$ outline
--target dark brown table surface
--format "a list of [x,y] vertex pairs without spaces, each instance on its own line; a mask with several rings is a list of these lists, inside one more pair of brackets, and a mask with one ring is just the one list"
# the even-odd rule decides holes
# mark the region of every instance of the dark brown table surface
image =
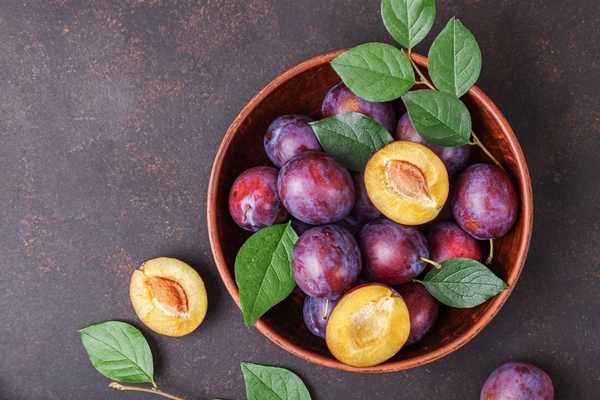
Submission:
[[[500,363],[510,360],[527,360],[546,370],[554,381],[557,399],[598,399],[600,395],[599,197],[600,147],[600,3],[596,1],[438,0],[433,32],[414,51],[426,54],[434,35],[455,15],[475,34],[483,53],[483,70],[477,85],[490,96],[511,123],[528,161],[534,192],[534,227],[528,259],[518,284],[500,313],[476,338],[448,357],[409,371],[374,375],[347,373],[316,366],[285,352],[254,329],[245,328],[242,315],[220,281],[208,242],[206,214],[207,185],[213,158],[228,126],[246,102],[279,73],[312,56],[370,41],[393,42],[380,20],[379,1],[342,0],[88,1],[4,1],[0,2],[0,292],[0,397],[4,399],[139,399],[157,396],[112,390],[107,379],[92,367],[76,330],[106,320],[128,321],[145,333],[155,357],[155,379],[160,389],[190,399],[244,399],[245,391],[240,365],[242,361],[289,368],[304,380],[314,399],[476,399],[485,378]],[[210,303],[207,317],[199,329],[182,339],[165,338],[153,333],[136,318],[127,293],[131,272],[143,260],[158,256],[178,257],[192,265],[206,281]]]

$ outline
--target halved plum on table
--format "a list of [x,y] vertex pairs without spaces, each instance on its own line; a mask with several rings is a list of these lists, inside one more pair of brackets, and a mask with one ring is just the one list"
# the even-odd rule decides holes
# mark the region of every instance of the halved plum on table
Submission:
[[152,330],[165,336],[176,337],[188,334],[196,329],[204,319],[207,309],[207,296],[205,286],[200,276],[191,266],[177,259],[166,257],[160,257],[143,262],[133,273],[130,282],[130,297],[134,310],[142,322]]

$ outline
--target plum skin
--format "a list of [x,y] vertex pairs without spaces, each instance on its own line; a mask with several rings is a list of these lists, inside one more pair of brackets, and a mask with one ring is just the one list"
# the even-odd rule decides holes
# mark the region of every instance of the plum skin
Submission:
[[497,166],[490,164],[479,163],[471,165],[461,172],[455,181],[454,188],[451,198],[451,205],[453,216],[462,229],[475,238],[481,240],[496,239],[505,235],[512,227],[517,218],[518,208],[518,201],[516,191],[507,174]]
[[307,116],[299,114],[286,114],[275,119],[269,126],[264,137],[264,146],[268,157],[277,168],[281,168],[290,158],[305,151],[323,151],[322,147],[315,134],[309,124],[313,119]]
[[362,226],[356,234],[357,241],[362,255],[363,275],[368,281],[379,282],[389,285],[395,285],[407,282],[418,276],[424,269],[427,263],[419,258],[429,258],[429,249],[424,235],[414,226],[404,226],[385,218],[380,218],[369,222]]
[[237,225],[246,230],[254,232],[277,223],[285,222],[289,217],[289,214],[282,204],[280,200],[277,188],[277,181],[279,172],[276,168],[267,166],[257,166],[249,169],[243,172],[235,180],[230,190],[228,200],[228,205],[230,214]]
[[322,105],[321,115],[325,118],[345,112],[357,112],[367,116],[385,127],[390,133],[394,131],[395,121],[396,116],[393,106],[391,102],[373,102],[362,99],[356,95],[342,82],[331,88],[325,96]]
[[328,319],[333,309],[339,300],[333,300],[325,298],[318,298],[310,296],[306,296],[303,305],[303,318],[306,325],[310,332],[316,336],[320,337],[321,339],[325,339],[326,329]]
[[468,258],[482,263],[482,256],[479,242],[467,233],[457,224],[451,221],[442,221],[431,226],[427,232],[426,237],[429,247],[430,259],[440,263],[452,258]]
[[467,144],[461,146],[451,147],[444,147],[433,145],[424,140],[414,128],[407,112],[400,117],[393,135],[394,139],[399,140],[406,140],[422,144],[431,149],[442,161],[446,167],[450,179],[455,178],[460,171],[467,167],[470,159],[471,149],[471,145]]
[[553,384],[549,376],[541,369],[529,363],[520,361],[511,361],[498,366],[489,376],[486,380],[481,390],[480,396],[480,400],[528,399],[545,400],[554,400],[554,389]]
[[405,345],[411,345],[420,341],[432,331],[438,318],[440,307],[440,302],[432,296],[422,284],[415,282],[409,282],[391,287],[398,292],[404,300],[408,309],[410,318],[410,330],[408,339]]
[[355,199],[355,189],[350,173],[339,161],[332,156],[322,152],[308,151],[292,157],[279,172],[277,184],[278,192],[282,203],[292,216],[301,221],[313,225],[320,225],[332,223],[342,219],[351,212]]
[[361,272],[362,264],[359,247],[353,236],[347,229],[337,225],[325,225],[312,228],[300,235],[294,247],[292,254],[292,270],[296,281],[301,290],[309,296],[334,300],[338,299],[346,292],[354,286],[357,279]]
[[380,218],[384,216],[373,204],[368,196],[364,180],[364,172],[359,172],[351,171],[350,174],[351,174],[355,189],[355,202],[351,211],[346,217],[346,220],[351,224],[358,227],[362,226],[365,223],[377,218]]

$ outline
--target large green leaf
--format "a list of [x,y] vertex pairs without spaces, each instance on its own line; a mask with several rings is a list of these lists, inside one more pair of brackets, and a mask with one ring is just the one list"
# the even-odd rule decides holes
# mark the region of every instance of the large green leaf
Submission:
[[425,37],[433,25],[435,17],[435,5],[434,0],[382,0],[381,7],[381,13],[384,24],[388,31],[397,42],[406,48],[411,49]]
[[265,366],[243,362],[241,364],[246,390],[247,400],[310,400],[311,396],[303,381],[295,374],[290,371],[283,368]]
[[138,329],[127,323],[116,321],[109,321],[87,327],[78,331],[84,346],[93,365],[99,372],[111,379],[123,382],[133,382],[138,383],[149,382],[156,386],[153,380],[153,364],[152,353],[146,340]]
[[365,100],[376,102],[383,102],[397,99],[409,90],[415,83],[414,71],[408,57],[398,49],[390,45],[382,43],[367,43],[353,48],[344,52],[331,61],[331,65],[351,91]]
[[240,249],[236,257],[234,267],[235,277],[240,296],[240,302],[246,325],[250,327],[267,311],[289,295],[296,285],[291,266],[291,259],[293,248],[298,236],[288,223],[275,225],[262,229],[250,236]]
[[464,95],[475,84],[481,71],[482,59],[480,50],[476,40],[469,30],[458,20],[452,18],[436,38],[430,48],[428,58],[428,68],[432,81],[438,90],[455,95],[457,97]]
[[391,134],[380,124],[363,114],[352,112],[345,112],[317,121],[309,123],[313,129],[324,150],[339,160],[348,169],[359,172],[363,171],[368,160],[379,149],[394,140]]
[[506,284],[484,265],[474,260],[463,258],[454,258],[443,262],[440,269],[432,269],[421,282],[432,295],[441,302],[449,306],[457,308],[470,308],[479,305],[508,288]]
[[446,93],[430,90],[418,90],[409,92],[402,97],[411,121],[415,129],[428,143],[439,146],[448,147],[453,147],[463,145],[468,143],[470,137],[471,127],[471,120],[469,112],[465,105],[456,97]]

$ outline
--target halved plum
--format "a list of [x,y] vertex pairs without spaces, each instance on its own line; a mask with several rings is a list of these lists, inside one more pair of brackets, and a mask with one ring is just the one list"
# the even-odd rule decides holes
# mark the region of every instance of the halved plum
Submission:
[[202,278],[191,266],[177,259],[166,257],[160,257],[143,262],[133,273],[130,282],[130,298],[135,311],[142,322],[152,330],[163,335],[173,337],[183,336],[190,333],[196,329],[204,319],[207,309],[207,294]]
[[357,367],[367,367],[379,364],[387,360],[396,354],[407,341],[410,330],[410,319],[407,307],[401,296],[388,286],[377,283],[368,283],[353,288],[339,301],[329,317],[326,329],[326,344],[334,357],[345,364]]
[[407,141],[394,141],[377,151],[368,162],[365,169],[365,184],[368,195],[372,202],[385,216],[394,221],[406,225],[420,225],[432,220],[437,216],[447,199],[449,191],[449,182],[447,170],[440,158],[431,150],[425,146],[418,143]]

